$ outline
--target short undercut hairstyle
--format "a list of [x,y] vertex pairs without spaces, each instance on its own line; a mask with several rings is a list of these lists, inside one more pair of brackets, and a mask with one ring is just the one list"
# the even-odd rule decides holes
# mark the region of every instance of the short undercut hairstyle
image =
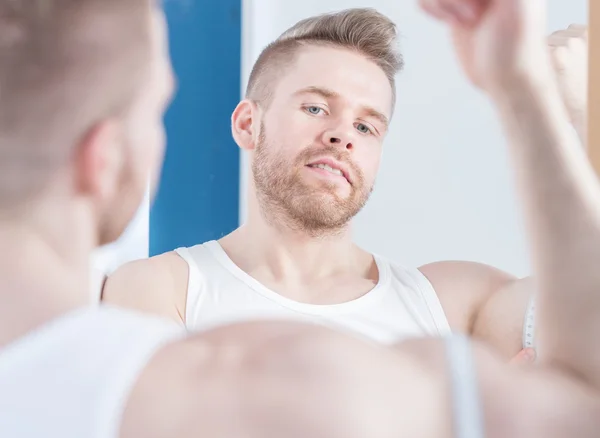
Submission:
[[0,211],[13,208],[36,195],[67,162],[74,152],[74,147],[93,126],[103,119],[120,116],[128,110],[139,90],[141,77],[147,74],[151,57],[151,12],[154,0],[0,0]]
[[252,69],[247,88],[246,97],[267,107],[271,101],[274,85],[279,77],[291,66],[298,52],[307,46],[314,45],[348,49],[364,56],[382,69],[392,86],[394,104],[396,94],[395,77],[402,70],[404,63],[398,47],[398,35],[396,25],[386,16],[371,8],[354,8],[312,17],[302,20],[286,31],[263,50]]

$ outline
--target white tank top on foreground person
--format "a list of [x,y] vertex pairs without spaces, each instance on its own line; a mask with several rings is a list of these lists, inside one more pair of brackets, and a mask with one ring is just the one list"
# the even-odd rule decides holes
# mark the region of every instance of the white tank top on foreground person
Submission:
[[425,276],[417,269],[409,269],[376,255],[374,257],[379,273],[378,282],[371,291],[357,299],[345,303],[330,305],[318,305],[301,303],[285,297],[268,288],[239,268],[229,257],[216,240],[187,248],[179,248],[175,251],[188,263],[189,271],[185,317],[186,326],[190,330],[203,329],[210,326],[252,319],[269,318],[306,319],[323,324],[336,326],[385,344],[416,336],[444,336],[450,334],[450,327],[434,289]]
[[182,337],[186,333],[179,325],[168,320],[122,309],[103,306],[78,310],[52,321],[0,349],[0,438],[60,437],[65,438],[118,438],[123,413],[131,391],[154,354],[169,342]]

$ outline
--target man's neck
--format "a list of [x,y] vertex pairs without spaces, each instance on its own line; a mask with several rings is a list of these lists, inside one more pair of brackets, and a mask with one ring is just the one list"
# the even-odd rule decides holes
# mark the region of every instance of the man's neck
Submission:
[[43,233],[39,230],[22,224],[0,223],[0,230],[0,309],[0,346],[4,345],[59,316],[89,304],[89,253],[93,244],[92,239],[84,239],[85,233],[81,227],[70,227],[69,237],[59,233]]
[[238,265],[247,271],[252,271],[254,267],[268,268],[274,279],[281,280],[302,281],[308,279],[314,280],[341,271],[356,269],[357,265],[364,264],[366,254],[353,243],[350,227],[315,237],[310,234],[282,226],[275,226],[261,218],[251,215],[243,226],[221,240],[221,244]]

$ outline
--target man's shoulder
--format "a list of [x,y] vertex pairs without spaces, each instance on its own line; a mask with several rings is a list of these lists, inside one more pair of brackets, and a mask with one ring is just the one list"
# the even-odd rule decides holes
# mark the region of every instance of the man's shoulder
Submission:
[[415,275],[428,281],[438,294],[451,294],[455,296],[460,291],[468,294],[475,293],[480,294],[493,289],[497,286],[502,286],[517,279],[515,276],[490,265],[473,261],[451,260],[436,261],[420,265],[411,266],[382,256],[373,254],[378,263],[385,263],[391,270],[393,275]]
[[[516,277],[493,266],[478,262],[471,261],[451,260],[445,261],[437,261],[422,265],[417,269],[427,277],[437,290],[445,291],[446,289],[455,290],[457,286],[467,286],[467,289],[472,289],[472,286],[490,286],[501,285],[516,279]],[[475,287],[476,290],[481,288]]]
[[417,269],[427,278],[433,287],[452,327],[456,329],[468,331],[473,323],[478,311],[488,300],[496,292],[517,279],[515,276],[489,265],[471,261],[451,260],[447,261],[439,261],[423,265]]
[[171,281],[173,277],[182,274],[186,275],[187,263],[174,251],[170,251],[165,253],[142,259],[134,260],[127,263],[118,268],[108,277],[108,281],[131,282],[139,283],[140,282],[149,283]]
[[185,301],[187,293],[188,265],[176,252],[171,251],[166,253],[148,258],[129,262],[119,268],[107,278],[103,286],[101,299],[106,302],[121,306],[150,312],[170,317],[178,321],[183,321],[182,317],[185,307]]

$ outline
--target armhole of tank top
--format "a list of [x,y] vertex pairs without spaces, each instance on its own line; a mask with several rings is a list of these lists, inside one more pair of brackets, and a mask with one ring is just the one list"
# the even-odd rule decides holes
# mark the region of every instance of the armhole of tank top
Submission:
[[415,280],[423,298],[431,314],[434,323],[438,331],[438,335],[445,336],[453,332],[451,329],[441,303],[433,286],[429,280],[417,267],[411,270],[414,273],[413,277]]
[[156,334],[147,337],[147,342],[137,344],[135,354],[130,350],[127,355],[128,361],[120,361],[120,365],[109,385],[105,387],[106,398],[100,412],[96,417],[102,421],[97,426],[95,438],[119,438],[125,413],[130,397],[144,370],[151,362],[155,355],[164,347],[171,342],[175,342],[183,337],[181,333],[177,331],[169,332],[157,339]]
[[197,308],[200,297],[201,282],[200,277],[200,270],[188,248],[183,247],[175,249],[175,253],[179,255],[188,265],[188,275],[185,312],[185,327],[193,326],[194,320],[194,313],[193,309]]

